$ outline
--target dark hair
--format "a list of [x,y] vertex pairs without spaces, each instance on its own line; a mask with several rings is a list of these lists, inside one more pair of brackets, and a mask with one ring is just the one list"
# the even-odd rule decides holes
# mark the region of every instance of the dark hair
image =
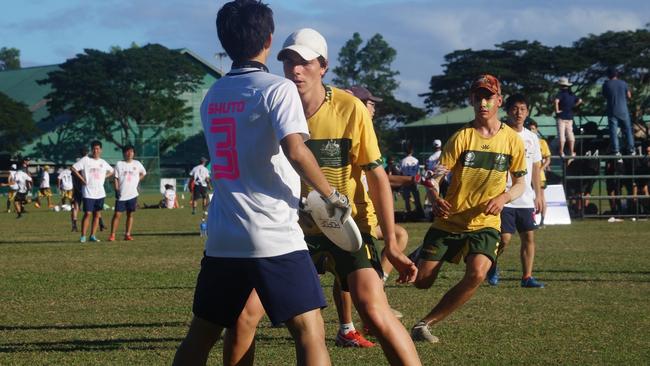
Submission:
[[525,104],[527,108],[529,108],[529,104],[527,99],[524,95],[520,93],[516,93],[508,97],[505,102],[505,111],[509,111],[511,107],[515,105],[517,103],[521,103]]
[[218,12],[216,21],[218,36],[223,48],[231,59],[235,62],[239,62],[248,60],[258,55],[262,51],[265,42],[274,31],[273,11],[267,5],[258,0],[237,0],[226,3]]
[[618,70],[613,66],[609,66],[607,70],[607,74],[608,78],[613,78],[618,76]]
[[98,147],[102,148],[102,144],[101,142],[97,140],[93,140],[90,145],[92,150],[92,148],[96,147],[94,146],[100,146]]
[[534,127],[539,128],[538,124],[535,120],[531,119],[528,119],[528,126],[536,126]]
[[135,153],[135,149],[133,145],[129,144],[125,145],[122,149],[122,152],[125,153],[129,150],[133,150]]

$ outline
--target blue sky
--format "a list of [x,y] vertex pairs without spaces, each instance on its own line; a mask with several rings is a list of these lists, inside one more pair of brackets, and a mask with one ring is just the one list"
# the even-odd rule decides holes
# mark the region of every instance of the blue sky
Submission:
[[[359,32],[365,41],[379,32],[397,52],[397,58],[392,67],[400,72],[397,97],[419,106],[424,104],[417,94],[427,92],[430,77],[441,72],[444,55],[458,49],[479,49],[492,48],[494,44],[513,39],[537,40],[549,46],[568,45],[581,37],[610,30],[619,31],[643,28],[650,20],[650,0],[580,0],[576,1],[492,0],[421,1],[417,0],[342,0],[316,1],[268,0],[269,5],[274,9],[276,25],[274,53],[278,50],[287,35],[298,28],[311,27],[320,31],[328,40],[331,65],[335,67],[338,51],[354,32]],[[189,0],[39,0],[17,1],[3,0],[0,22],[0,46],[20,48],[23,67],[61,63],[88,48],[107,50],[113,45],[127,47],[133,42],[140,44],[159,43],[171,48],[189,48],[216,65],[229,69],[229,60],[220,61],[213,56],[220,51],[214,23],[216,12],[225,1]],[[281,73],[281,65],[272,58],[268,63],[272,72]]]

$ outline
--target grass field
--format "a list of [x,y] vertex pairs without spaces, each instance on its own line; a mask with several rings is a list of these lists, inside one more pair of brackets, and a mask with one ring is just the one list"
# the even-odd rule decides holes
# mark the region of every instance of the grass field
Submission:
[[[169,364],[191,317],[191,299],[203,245],[198,233],[199,216],[191,216],[188,208],[176,210],[142,210],[137,212],[133,242],[79,244],[77,233],[69,233],[68,214],[32,209],[19,221],[13,214],[0,213],[0,365]],[[650,221],[613,223],[602,221],[581,221],[569,226],[548,227],[537,231],[538,245],[536,274],[548,287],[544,289],[523,289],[519,287],[518,240],[514,241],[501,260],[503,282],[497,288],[483,286],[466,306],[432,330],[442,341],[437,345],[417,344],[418,351],[424,364],[506,365],[511,364],[543,365],[552,364],[583,365],[639,365],[650,362]],[[392,306],[404,313],[403,324],[410,328],[462,274],[463,266],[445,265],[437,283],[428,291],[390,284],[386,289]],[[257,334],[257,365],[289,365],[295,362],[292,342],[286,329],[271,328],[265,320]],[[386,365],[381,349],[341,349],[334,346],[337,324],[335,311],[332,305],[323,311],[327,329],[327,343],[335,365]],[[410,235],[409,250],[419,244],[428,226],[424,223],[405,224]],[[327,296],[331,298],[332,275],[322,279]],[[221,364],[220,350],[218,346],[211,356],[209,364]],[[150,196],[146,202],[154,203],[158,196]],[[99,233],[100,239],[107,239],[108,233]]]

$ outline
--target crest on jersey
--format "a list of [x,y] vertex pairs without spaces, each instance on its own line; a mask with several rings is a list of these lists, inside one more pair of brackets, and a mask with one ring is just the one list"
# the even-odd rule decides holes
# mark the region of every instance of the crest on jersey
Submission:
[[465,158],[464,165],[467,166],[473,166],[476,158],[475,152],[470,151],[466,153]]
[[495,169],[500,170],[504,170],[506,169],[507,159],[505,155],[503,154],[497,154],[495,158]]
[[341,154],[341,150],[340,143],[334,140],[330,140],[321,148],[321,152],[324,156],[331,157],[340,156]]

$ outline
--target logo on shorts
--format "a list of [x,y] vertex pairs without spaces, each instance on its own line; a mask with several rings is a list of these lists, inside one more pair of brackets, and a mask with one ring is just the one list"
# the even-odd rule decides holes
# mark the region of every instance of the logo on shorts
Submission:
[[341,155],[341,151],[340,144],[334,140],[330,140],[322,147],[321,151],[324,156],[332,157],[339,156]]

